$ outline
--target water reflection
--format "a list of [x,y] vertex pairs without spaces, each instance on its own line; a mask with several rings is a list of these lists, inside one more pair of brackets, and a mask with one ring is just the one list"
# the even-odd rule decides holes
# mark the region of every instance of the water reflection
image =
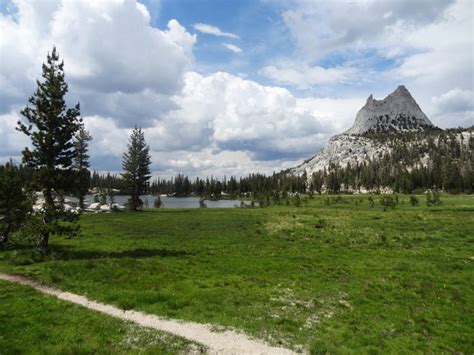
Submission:
[[[175,197],[161,196],[161,208],[200,208],[199,197]],[[231,208],[240,207],[241,203],[241,200],[205,200],[204,202],[208,208]],[[149,195],[142,195],[141,199],[144,203],[144,208],[154,208],[154,202],[157,196]],[[125,195],[117,195],[113,197],[116,204],[124,205],[127,203],[129,196]],[[87,195],[85,201],[87,205],[94,201],[94,195]],[[247,204],[251,204],[248,200],[243,202]]]

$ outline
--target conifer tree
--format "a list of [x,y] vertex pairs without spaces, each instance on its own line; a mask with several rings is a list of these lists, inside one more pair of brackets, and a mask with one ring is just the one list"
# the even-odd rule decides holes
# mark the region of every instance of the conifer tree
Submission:
[[128,151],[123,154],[122,163],[122,167],[124,171],[122,175],[127,192],[130,194],[130,198],[128,202],[128,206],[132,211],[136,211],[142,207],[143,203],[140,199],[140,195],[146,192],[147,183],[150,178],[150,171],[151,157],[149,151],[149,147],[146,143],[143,131],[139,128],[135,127],[129,138]]
[[0,167],[0,243],[7,243],[10,235],[23,225],[26,219],[27,214],[31,209],[31,200],[24,190],[24,182],[21,178],[17,166],[16,168],[11,161]]
[[73,160],[75,155],[74,144],[74,137],[82,124],[79,102],[74,108],[66,108],[65,96],[68,91],[68,86],[65,81],[64,62],[60,61],[55,47],[51,54],[47,54],[47,62],[42,65],[42,82],[37,81],[37,90],[29,100],[30,106],[25,107],[21,112],[27,122],[18,121],[18,130],[30,137],[33,150],[25,148],[23,152],[23,160],[30,168],[34,169],[34,184],[42,190],[45,200],[44,210],[42,218],[42,228],[38,232],[38,247],[47,248],[50,234],[70,234],[77,231],[74,225],[59,222],[75,222],[74,216],[65,213],[62,201],[65,192],[72,192],[75,180],[75,175],[73,169]]
[[92,139],[92,138],[88,131],[82,125],[75,137],[74,144],[75,148],[74,165],[77,174],[76,179],[76,193],[79,199],[79,207],[82,211],[84,208],[84,199],[89,189],[90,183],[90,172],[88,169],[90,165],[89,161],[88,148],[89,143]]

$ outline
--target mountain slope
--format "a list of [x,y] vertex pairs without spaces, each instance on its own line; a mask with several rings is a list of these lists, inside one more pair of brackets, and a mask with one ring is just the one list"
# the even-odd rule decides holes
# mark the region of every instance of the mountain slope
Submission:
[[[360,189],[363,175],[377,175],[378,184],[383,181],[386,187],[400,180],[402,175],[416,174],[419,169],[424,179],[419,186],[459,186],[466,191],[471,189],[471,180],[474,176],[473,170],[474,162],[474,129],[455,129],[444,131],[433,125],[404,86],[400,86],[383,100],[374,100],[371,95],[364,106],[357,114],[354,125],[347,131],[331,138],[325,147],[312,157],[288,172],[294,175],[307,175],[309,182],[316,176],[317,184],[327,186],[330,179],[334,190],[338,190],[340,184],[345,185],[351,180],[354,184],[350,190]],[[451,183],[459,178],[452,174],[456,174],[466,181]],[[345,176],[346,182],[339,181],[341,176]],[[369,178],[363,184],[372,185]]]

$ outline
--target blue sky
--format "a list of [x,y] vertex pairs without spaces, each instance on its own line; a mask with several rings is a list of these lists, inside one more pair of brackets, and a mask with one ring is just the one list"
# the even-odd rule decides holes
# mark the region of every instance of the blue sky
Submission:
[[[193,25],[197,23],[209,24],[218,28],[225,32],[236,34],[239,38],[235,39],[204,34],[200,35],[194,49],[194,54],[197,60],[198,68],[203,73],[211,73],[219,70],[237,74],[244,74],[253,79],[263,79],[258,74],[259,69],[266,64],[270,57],[274,58],[283,55],[290,54],[294,49],[289,40],[289,33],[281,24],[280,11],[285,7],[277,2],[241,1],[168,1],[162,1],[160,6],[156,6],[152,16],[154,24],[161,28],[165,27],[170,18],[175,18],[184,26],[195,32]],[[223,43],[229,43],[237,46],[243,50],[243,54],[237,56],[231,51],[223,46]],[[157,3],[143,1],[144,4]]]
[[269,173],[292,166],[315,153],[332,136],[350,127],[358,110],[371,93],[380,100],[401,84],[405,84],[432,122],[440,127],[469,126],[474,125],[473,2],[460,0],[330,1],[298,1],[124,0],[0,0],[0,160],[20,159],[20,151],[29,142],[14,129],[20,113],[32,93],[47,51],[55,44],[66,64],[66,78],[70,87],[68,102],[80,101],[86,127],[94,137],[91,147],[93,169],[119,171],[121,158],[131,127],[142,126],[152,150],[154,175],[169,176],[179,173],[204,176],[241,175],[257,171]]

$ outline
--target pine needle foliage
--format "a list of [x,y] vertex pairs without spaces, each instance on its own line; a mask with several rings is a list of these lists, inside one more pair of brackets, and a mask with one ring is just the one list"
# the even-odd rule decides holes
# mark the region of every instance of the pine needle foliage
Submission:
[[29,104],[20,112],[27,122],[19,120],[17,129],[30,137],[32,149],[25,148],[23,152],[23,160],[26,165],[34,170],[33,185],[44,193],[45,204],[41,219],[43,223],[38,233],[38,247],[47,248],[50,234],[75,234],[78,230],[75,224],[77,217],[65,212],[63,202],[65,193],[74,191],[75,175],[73,164],[73,160],[75,156],[74,137],[82,125],[79,103],[69,109],[66,104],[65,96],[68,91],[68,86],[65,80],[64,67],[64,62],[59,60],[59,56],[54,46],[52,53],[47,55],[47,62],[42,65],[42,81],[37,80],[37,90],[29,99]]
[[20,175],[18,168],[10,161],[5,164],[0,166],[0,243],[8,243],[9,237],[25,223],[27,216],[31,211],[32,200],[23,187],[24,183]]
[[151,178],[150,171],[151,157],[149,151],[150,150],[145,140],[144,133],[141,128],[135,127],[130,136],[127,151],[123,154],[122,165],[124,172],[122,175],[127,193],[130,195],[128,206],[131,211],[136,211],[142,208],[144,202],[140,200],[140,195],[146,193],[149,179]]
[[75,147],[74,166],[77,174],[76,179],[76,194],[79,200],[79,206],[82,211],[84,208],[84,202],[85,196],[88,192],[90,184],[90,174],[89,167],[90,167],[88,151],[89,142],[93,139],[89,132],[82,125],[75,137],[74,144]]

